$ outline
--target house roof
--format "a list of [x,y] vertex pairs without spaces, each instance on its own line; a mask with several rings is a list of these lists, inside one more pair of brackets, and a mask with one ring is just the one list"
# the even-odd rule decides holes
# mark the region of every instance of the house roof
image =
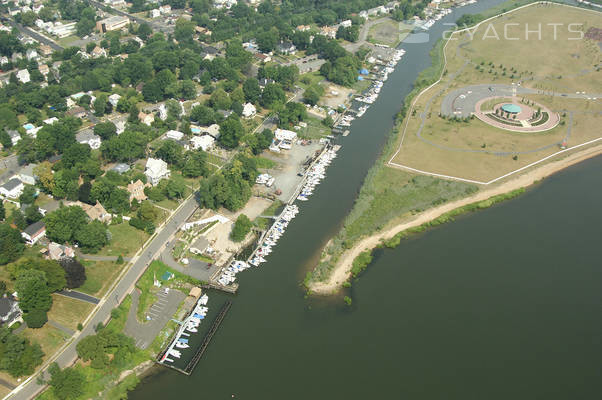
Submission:
[[111,170],[117,172],[121,174],[126,172],[130,170],[130,168],[128,164],[122,163],[118,163],[120,164],[116,164]]
[[42,221],[38,221],[26,227],[23,232],[27,234],[31,237],[37,233],[41,230],[45,230],[45,223]]
[[12,297],[4,297],[0,298],[0,317],[5,317],[9,315],[12,311],[13,304],[17,302]]
[[81,131],[76,134],[76,140],[80,143],[88,142],[91,140],[100,139],[99,135],[94,134],[92,130],[83,130],[85,131]]
[[19,179],[15,178],[13,178],[1,186],[3,188],[8,191],[11,191],[16,188],[20,185],[22,185],[22,183]]

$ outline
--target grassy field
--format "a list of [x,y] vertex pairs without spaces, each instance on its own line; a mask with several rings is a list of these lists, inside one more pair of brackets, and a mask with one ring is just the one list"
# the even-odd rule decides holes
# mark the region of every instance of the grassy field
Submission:
[[83,264],[85,267],[87,279],[83,285],[76,290],[95,296],[100,297],[104,295],[110,286],[121,271],[125,264],[120,265],[109,261],[84,261]]
[[36,329],[26,328],[22,333],[23,336],[40,345],[45,355],[43,358],[44,362],[50,357],[65,343],[69,336],[60,330],[53,327],[46,323],[42,328]]
[[413,28],[412,26],[401,23],[388,18],[383,20],[383,21],[371,26],[368,32],[367,41],[376,44],[383,44],[392,47],[396,47],[409,33]]
[[48,314],[48,319],[57,322],[62,325],[75,330],[78,324],[83,322],[94,308],[93,304],[78,300],[55,294],[54,293],[52,307]]
[[98,255],[113,256],[133,256],[140,247],[145,243],[149,236],[147,233],[131,226],[126,222],[108,227],[111,234],[111,240],[109,244],[99,251]]
[[[466,122],[449,121],[438,116],[444,96],[452,90],[479,83],[511,83],[521,78],[525,87],[573,93],[580,90],[589,93],[602,93],[602,73],[592,67],[601,62],[602,54],[597,45],[588,40],[568,41],[572,34],[565,27],[574,20],[582,21],[585,28],[602,24],[602,17],[593,13],[555,5],[534,5],[481,25],[473,34],[474,38],[459,48],[470,37],[464,32],[457,41],[450,42],[446,49],[447,65],[443,79],[419,98],[409,118],[402,149],[392,162],[429,172],[486,182],[541,159],[560,150],[560,144],[568,132],[570,120],[568,116],[562,117],[560,125],[550,131],[535,133],[515,133],[493,127],[477,119]],[[521,96],[542,104],[563,115],[565,110],[573,112],[571,135],[567,145],[572,146],[600,137],[599,117],[593,113],[600,110],[599,101],[539,95]],[[550,23],[562,23],[566,29],[558,28],[555,41],[553,31],[542,28],[541,40],[495,40],[489,38],[495,31],[503,35],[505,23],[517,25],[508,25],[507,37],[525,37],[525,25],[541,23],[543,28]],[[430,100],[430,106],[422,132],[422,141],[417,135],[421,121],[420,114],[425,110]],[[472,63],[464,67],[466,58]],[[451,78],[459,70],[459,75]]]

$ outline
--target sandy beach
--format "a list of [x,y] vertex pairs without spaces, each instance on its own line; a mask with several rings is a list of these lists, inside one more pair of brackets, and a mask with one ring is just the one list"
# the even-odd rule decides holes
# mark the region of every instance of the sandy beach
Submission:
[[341,255],[328,280],[323,282],[312,282],[308,288],[313,294],[326,295],[335,293],[350,276],[353,262],[356,257],[364,251],[372,249],[379,245],[382,241],[390,238],[407,229],[418,226],[435,219],[446,213],[469,204],[485,200],[491,197],[529,186],[542,179],[570,166],[598,155],[602,154],[602,145],[597,145],[569,155],[562,159],[548,163],[493,187],[487,187],[471,196],[430,209],[414,216],[411,220],[403,222],[361,240],[355,245]]

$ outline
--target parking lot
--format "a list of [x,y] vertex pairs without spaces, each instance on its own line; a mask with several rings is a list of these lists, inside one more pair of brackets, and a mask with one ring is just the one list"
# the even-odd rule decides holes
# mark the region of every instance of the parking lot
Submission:
[[171,289],[167,292],[162,287],[157,294],[157,299],[149,309],[146,315],[147,321],[142,323],[138,321],[136,316],[140,295],[137,288],[132,293],[132,304],[130,308],[124,331],[125,334],[133,338],[137,347],[142,349],[146,349],[174,315],[177,311],[179,304],[187,297],[181,291]]

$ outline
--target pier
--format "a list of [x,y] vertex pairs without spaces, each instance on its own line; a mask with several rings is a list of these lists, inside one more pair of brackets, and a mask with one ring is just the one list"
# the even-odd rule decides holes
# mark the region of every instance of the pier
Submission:
[[188,376],[190,376],[206,350],[213,336],[217,331],[230,308],[232,304],[232,301],[227,301],[224,305],[215,319],[196,352],[188,363],[183,369],[176,366],[167,364],[160,361],[165,353],[169,350],[171,346],[159,354],[156,363],[179,372]]

